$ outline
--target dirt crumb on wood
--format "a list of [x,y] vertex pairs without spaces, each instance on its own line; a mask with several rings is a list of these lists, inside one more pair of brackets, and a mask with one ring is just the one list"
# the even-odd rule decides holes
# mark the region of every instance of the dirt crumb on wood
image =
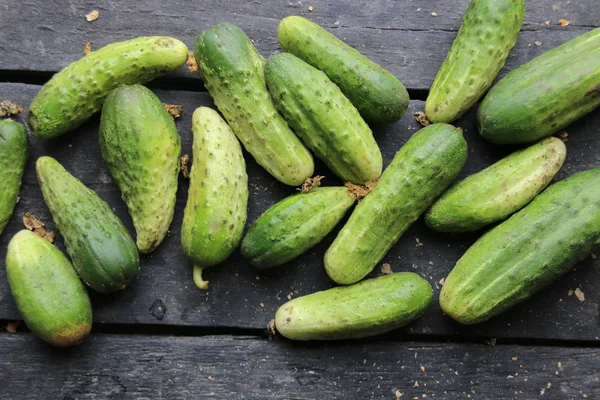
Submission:
[[163,104],[167,111],[172,117],[173,119],[180,118],[182,114],[183,106],[184,105],[178,105],[163,103]]
[[565,27],[569,25],[570,23],[570,21],[565,19],[560,19],[558,22],[561,27]]
[[307,178],[298,190],[304,193],[310,192],[314,187],[318,187],[321,185],[321,181],[326,177],[317,175],[316,176]]
[[98,10],[93,10],[85,16],[87,21],[90,22],[92,22],[98,19],[100,14]]
[[561,132],[557,135],[559,139],[560,139],[564,142],[567,142],[568,138],[568,133],[566,131],[562,131],[564,132]]
[[[266,190],[266,187],[261,186],[255,183],[250,183],[250,186],[256,191],[262,191]],[[259,277],[258,279],[260,279]]]
[[591,257],[592,259],[596,259],[597,257],[598,256],[594,253],[591,253]]
[[445,282],[445,278],[441,278],[439,281],[439,283],[442,287],[443,286]]
[[417,122],[418,122],[423,126],[427,126],[431,124],[426,115],[424,112],[418,111],[420,112],[416,112],[413,114],[415,117]]
[[6,326],[3,328],[9,333],[16,333],[17,331],[18,326],[20,325],[20,321],[10,321],[12,322],[8,322]]
[[189,162],[190,158],[188,154],[185,154],[181,157],[180,161],[181,165],[181,171],[184,178],[188,179],[190,175],[189,168]]
[[277,334],[276,328],[275,325],[275,321],[276,320],[272,319],[268,322],[267,327],[267,334],[269,338],[270,339],[274,338]]
[[55,236],[53,232],[45,230],[45,223],[36,216],[30,213],[31,212],[26,212],[23,217],[23,223],[26,228],[27,229],[34,232],[39,236],[45,239],[53,244]]
[[431,16],[436,17],[437,17],[437,13],[435,12],[431,12]]
[[536,41],[533,43],[537,46],[541,46],[542,43],[540,41]]
[[313,12],[314,8],[311,4],[310,6],[307,7],[309,8],[307,8],[309,12]]
[[493,337],[492,337],[488,339],[484,342],[490,346],[494,347],[496,345],[497,339]]
[[585,296],[583,292],[582,292],[580,288],[576,288],[574,291],[574,293],[577,298],[580,302],[584,302],[585,300]]
[[84,53],[85,55],[89,55],[92,51],[92,46],[93,42],[89,41],[84,45]]
[[0,102],[0,116],[8,116],[15,115],[19,114],[23,112],[23,108],[20,106],[7,100],[5,100]]
[[552,21],[548,20],[543,22],[545,23],[543,24],[547,25],[550,25],[550,22]]
[[188,51],[188,58],[186,62],[186,63],[188,66],[189,71],[194,72],[198,70],[198,66],[193,51]]
[[403,393],[397,390],[396,390],[395,394],[396,398],[396,400],[399,400],[403,395]]
[[392,274],[393,272],[389,263],[383,263],[381,267],[381,273],[387,275]]

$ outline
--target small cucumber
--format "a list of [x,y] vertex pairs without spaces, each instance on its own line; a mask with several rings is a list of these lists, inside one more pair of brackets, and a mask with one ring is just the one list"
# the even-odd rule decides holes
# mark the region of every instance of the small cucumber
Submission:
[[525,0],[471,0],[456,38],[437,74],[431,87],[425,106],[425,112],[430,122],[451,122],[459,118],[474,105],[490,86],[504,65],[509,52],[515,45],[525,12]]
[[402,327],[420,317],[427,310],[432,298],[432,289],[430,284],[415,273],[405,272],[387,275],[363,281],[354,285],[334,288],[293,299],[283,305],[277,310],[275,318],[275,327],[282,336],[295,340],[331,340],[363,338],[380,334]]
[[402,83],[388,71],[339,39],[318,25],[304,18],[297,16],[290,16],[285,18],[280,22],[277,33],[282,48],[286,51],[293,54],[316,68],[323,71],[335,83],[358,110],[364,119],[373,122],[392,122],[400,119],[406,111],[409,101],[409,95]]
[[440,296],[440,304],[443,311],[457,321],[464,324],[472,324],[484,321],[504,311],[528,297],[567,271],[578,261],[586,257],[600,245],[600,167],[575,174],[551,186],[524,208],[488,232],[472,245],[458,261],[445,281]]
[[307,147],[337,175],[342,179],[357,184],[362,184],[370,180],[378,180],[382,170],[382,155],[370,129],[351,102],[345,97],[337,86],[322,72],[289,53],[282,53],[268,58],[265,69],[266,83],[275,105]]
[[64,239],[66,248],[76,270],[83,281],[93,290],[103,293],[110,293],[124,288],[135,276],[139,269],[139,257],[137,249],[127,230],[117,216],[112,213],[110,206],[95,193],[67,171],[54,158],[44,156],[38,159],[36,163],[37,176],[46,203],[52,214],[55,223]]
[[142,85],[120,86],[108,95],[103,105],[100,129],[100,145],[103,157],[121,192],[133,221],[137,235],[137,247],[141,253],[150,253],[164,240],[173,217],[180,167],[181,140],[172,118],[156,95]]
[[299,256],[321,241],[339,222],[355,201],[355,197],[350,194],[346,187],[323,187],[313,188],[310,192],[297,194],[286,198],[273,205],[258,218],[249,230],[244,239],[241,246],[242,256],[250,260],[250,264],[260,269],[279,266]]
[[104,98],[113,89],[121,85],[147,82],[181,66],[188,58],[188,49],[181,41],[169,37],[154,36],[150,37],[141,37],[108,45],[73,62],[56,74],[42,88],[30,105],[28,116],[28,123],[34,135],[41,138],[52,138],[63,134],[76,128],[101,109]]
[[543,140],[525,149],[515,152],[487,168],[468,177],[451,188],[434,203],[425,216],[426,224],[434,230],[442,232],[463,232],[474,231],[505,218],[523,207],[536,197],[549,184],[564,162],[566,154],[566,147],[560,139],[552,137]]
[[91,303],[87,292],[68,259],[51,243],[28,230],[21,230],[11,240],[8,247],[6,263],[8,281],[17,306],[28,328],[46,342],[59,347],[66,347],[81,343],[89,335],[92,325],[92,312]]
[[461,170],[467,158],[467,145],[460,130],[448,124],[432,124],[414,134],[396,155],[381,177],[377,185],[356,207],[349,219],[325,254],[324,262],[327,273],[336,283],[346,285],[358,282],[370,272],[409,227],[450,184]]
[[181,242],[184,253],[194,264],[193,280],[200,289],[208,289],[208,282],[203,280],[202,273],[204,268],[216,265],[227,259],[240,242],[247,217],[248,189],[248,179],[241,147],[232,130],[215,110],[205,107],[198,107],[192,116],[193,145],[193,163],[190,174],[190,184],[181,233]]
[[24,125],[10,119],[0,120],[0,235],[6,226],[12,214],[17,201],[23,174],[28,155],[28,139],[26,129]]
[[596,28],[571,40],[552,50],[546,52],[514,70],[492,87],[479,108],[477,117],[480,134],[487,141],[499,144],[508,144],[533,142],[557,132],[584,115],[590,112],[600,105],[600,28]]
[[293,186],[298,186],[307,178],[313,175],[314,163],[312,156],[299,139],[290,129],[281,115],[277,112],[267,91],[264,74],[264,60],[242,30],[236,26],[228,23],[222,23],[200,34],[195,43],[195,55],[204,83],[219,110],[223,115],[245,148],[265,170],[282,183]]

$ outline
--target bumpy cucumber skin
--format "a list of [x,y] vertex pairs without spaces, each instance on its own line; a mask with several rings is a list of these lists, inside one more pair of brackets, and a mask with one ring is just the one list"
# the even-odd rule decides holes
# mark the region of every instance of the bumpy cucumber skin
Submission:
[[593,110],[600,105],[600,28],[596,28],[567,42],[560,46],[543,54],[514,70],[492,87],[479,108],[477,117],[480,134],[487,141],[499,144],[508,144],[533,142],[550,135],[564,128],[572,122]]
[[456,38],[437,74],[431,87],[425,106],[425,112],[430,122],[451,122],[459,118],[474,105],[490,86],[504,65],[509,52],[515,45],[525,12],[525,0],[471,0]]
[[120,86],[111,92],[104,102],[100,127],[100,146],[103,158],[121,191],[137,233],[136,243],[140,253],[150,253],[161,243],[166,235],[172,220],[175,206],[180,166],[181,140],[172,118],[156,95],[142,85]]
[[522,208],[537,196],[551,181],[562,165],[566,156],[566,147],[560,139],[551,136],[523,150],[515,152],[487,168],[468,177],[451,188],[434,203],[425,216],[425,222],[432,229],[441,232],[466,232],[478,230],[491,223],[499,221]]
[[392,122],[400,119],[406,111],[409,101],[409,95],[402,83],[391,73],[339,39],[318,25],[304,18],[297,16],[288,16],[281,21],[278,28],[278,37],[282,48],[322,71],[335,83],[358,110],[365,120],[373,122]]
[[59,347],[71,346],[82,342],[89,335],[92,325],[92,312],[91,303],[87,292],[68,259],[54,245],[30,231],[22,230],[13,237],[9,243],[6,261],[7,278],[17,306],[28,328],[46,342]]
[[294,340],[331,340],[363,338],[384,333],[406,325],[418,318],[425,312],[431,301],[432,289],[430,284],[415,273],[403,272],[366,280],[351,286],[338,287],[293,299],[280,307],[276,312],[275,325],[278,332],[284,337]]
[[484,321],[504,311],[528,297],[567,271],[578,261],[584,258],[600,245],[600,167],[575,174],[551,186],[524,208],[483,236],[467,250],[446,279],[440,295],[440,305],[444,312],[460,323],[473,324]]
[[326,271],[330,278],[339,284],[346,285],[358,282],[369,273],[410,226],[444,190],[454,179],[463,167],[467,156],[467,145],[460,130],[450,125],[441,123],[430,125],[416,132],[399,151],[382,175],[377,185],[357,206],[326,253],[324,260]]
[[195,43],[195,56],[204,82],[215,103],[245,148],[265,170],[281,182],[296,187],[313,174],[314,162],[311,154],[291,130],[281,115],[277,112],[267,91],[264,75],[264,60],[243,31],[234,25],[227,23],[222,23],[200,34]]
[[136,246],[125,227],[117,216],[113,214],[110,206],[95,193],[67,171],[53,158],[44,156],[39,158],[36,163],[37,176],[46,203],[52,214],[54,221],[64,240],[67,251],[80,278],[93,290],[103,293],[110,293],[124,288],[135,276],[139,269],[139,256]]
[[187,60],[188,50],[184,43],[169,37],[154,36],[150,37],[141,37],[108,45],[73,62],[56,74],[42,88],[30,105],[28,116],[28,123],[34,135],[41,138],[52,138],[63,134],[76,128],[101,109],[103,100],[111,90],[121,85],[147,82],[180,66]]
[[281,265],[299,256],[321,241],[339,222],[356,200],[345,187],[322,187],[313,189],[309,192],[297,194],[286,198],[273,205],[258,218],[249,230],[244,239],[241,246],[241,255],[250,260],[250,264],[260,269],[269,268]]
[[9,119],[5,120],[0,120],[0,235],[6,226],[12,214],[16,204],[21,184],[22,177],[28,156],[28,139],[25,125]]
[[248,179],[241,147],[232,130],[215,110],[205,107],[199,107],[193,114],[192,128],[193,132],[193,163],[190,174],[190,183],[187,202],[185,209],[181,234],[181,242],[184,253],[194,263],[194,279],[199,288],[206,289],[208,282],[202,280],[201,272],[203,268],[216,265],[227,259],[240,242],[247,217],[248,189]]
[[322,72],[289,53],[282,53],[268,58],[265,69],[266,83],[275,105],[307,147],[333,171],[341,179],[357,184],[362,184],[370,180],[378,179],[382,171],[382,155],[370,129],[357,110],[334,83]]

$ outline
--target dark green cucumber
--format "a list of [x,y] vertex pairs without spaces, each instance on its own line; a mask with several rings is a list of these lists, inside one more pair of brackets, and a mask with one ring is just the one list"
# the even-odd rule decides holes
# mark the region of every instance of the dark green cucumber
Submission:
[[54,221],[64,240],[67,251],[79,276],[89,287],[99,292],[108,293],[125,288],[138,272],[139,266],[139,257],[137,249],[127,230],[117,216],[113,214],[110,206],[95,193],[67,171],[52,157],[40,157],[36,164],[37,177],[46,203],[52,214]]
[[200,107],[194,111],[192,120],[193,142],[193,163],[190,174],[190,184],[181,233],[181,242],[184,253],[194,264],[193,280],[200,289],[208,289],[208,282],[203,280],[202,273],[204,268],[216,265],[227,259],[240,242],[247,217],[248,189],[248,179],[241,147],[232,130],[215,110],[205,107]]
[[479,108],[477,117],[480,134],[486,140],[493,143],[504,144],[533,142],[550,135],[564,128],[572,122],[593,110],[600,105],[600,28],[596,28],[571,40],[552,50],[546,52],[514,70],[492,87]]
[[299,256],[321,241],[339,222],[355,201],[355,197],[350,194],[346,187],[322,187],[313,189],[307,193],[302,193],[287,197],[273,205],[258,218],[249,230],[244,239],[241,246],[242,256],[250,260],[250,264],[258,268],[268,268],[281,265]]
[[525,149],[515,152],[487,168],[468,177],[451,188],[434,203],[425,216],[426,224],[434,230],[442,232],[464,232],[477,230],[487,225],[501,220],[522,208],[546,188],[563,164],[566,154],[566,147],[560,139],[552,137],[543,140]]
[[293,299],[283,305],[277,310],[275,318],[275,327],[280,334],[289,339],[298,340],[330,340],[362,338],[381,334],[404,326],[418,318],[425,312],[431,301],[432,289],[430,284],[415,273],[406,272],[387,275],[361,282],[354,285],[334,288]]
[[137,247],[141,253],[150,253],[161,243],[166,235],[173,218],[180,167],[181,140],[172,118],[156,95],[142,85],[133,85],[118,87],[108,95],[103,105],[100,129],[100,145],[103,157],[124,198],[137,233]]
[[391,73],[339,39],[318,25],[304,18],[297,16],[288,16],[281,21],[278,28],[278,37],[282,48],[322,71],[336,84],[367,121],[378,122],[392,122],[401,118],[405,112],[409,102],[409,95],[402,83]]
[[35,334],[45,341],[56,346],[63,347],[75,345],[83,341],[89,335],[92,325],[92,312],[91,303],[87,292],[68,259],[51,243],[28,230],[22,230],[13,237],[9,243],[6,261],[7,278],[17,306],[28,328]]
[[371,271],[410,226],[451,183],[463,167],[467,156],[467,145],[460,130],[448,124],[433,124],[415,133],[399,151],[384,172],[375,188],[359,203],[325,255],[324,261],[327,275],[338,284],[348,285],[359,281]]
[[104,98],[113,89],[121,85],[147,82],[180,66],[188,59],[188,49],[181,41],[169,37],[154,36],[150,37],[141,37],[108,45],[73,62],[56,74],[42,88],[29,107],[28,123],[34,135],[41,138],[56,137],[76,128],[101,109]]
[[201,33],[195,41],[195,56],[205,85],[218,108],[246,149],[264,169],[281,182],[288,185],[297,186],[313,174],[314,164],[311,154],[291,130],[281,115],[277,112],[267,91],[264,74],[264,60],[243,31],[234,25],[227,23],[223,23]]
[[0,235],[6,226],[12,214],[18,198],[23,173],[28,156],[28,139],[26,129],[24,125],[10,119],[0,120]]
[[382,170],[382,155],[370,129],[356,109],[335,84],[322,72],[289,53],[282,53],[268,58],[265,69],[266,83],[275,105],[307,147],[337,175],[342,179],[357,184],[362,184],[370,180],[378,180]]
[[425,106],[425,112],[430,122],[451,122],[459,118],[474,105],[491,85],[503,66],[510,51],[515,45],[525,12],[525,0],[471,0],[456,38],[437,74],[431,87]]
[[504,311],[528,297],[567,271],[578,261],[584,258],[600,245],[600,167],[575,174],[551,186],[524,208],[505,221],[488,232],[470,247],[457,263],[445,281],[440,297],[440,304],[443,311],[457,321],[467,325],[484,321]]

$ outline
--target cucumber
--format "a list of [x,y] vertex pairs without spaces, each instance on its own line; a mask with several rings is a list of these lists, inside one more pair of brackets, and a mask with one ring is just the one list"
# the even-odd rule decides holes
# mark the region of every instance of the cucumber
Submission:
[[510,51],[515,45],[525,12],[525,0],[471,0],[464,16],[462,24],[452,45],[432,84],[425,106],[425,112],[430,122],[451,122],[459,118],[474,105],[491,85],[503,66]]
[[194,112],[192,119],[193,143],[193,163],[190,174],[190,183],[181,232],[181,242],[184,253],[194,264],[193,280],[200,289],[208,289],[208,282],[203,280],[202,273],[204,268],[216,265],[227,259],[240,242],[247,217],[248,189],[248,179],[241,147],[232,130],[215,110],[205,107],[199,107]]
[[45,156],[39,158],[36,163],[37,176],[46,203],[51,212],[55,223],[64,239],[66,249],[80,278],[93,290],[103,293],[110,293],[124,288],[137,274],[139,267],[139,256],[136,246],[125,227],[116,215],[112,213],[110,206],[95,193],[67,171],[53,158]]
[[350,194],[346,187],[324,187],[312,189],[309,193],[302,193],[287,197],[273,205],[258,218],[249,230],[244,239],[241,246],[241,255],[250,260],[250,264],[260,269],[273,267],[281,265],[299,256],[320,242],[339,222],[355,201],[355,197]]
[[282,183],[293,186],[298,186],[307,178],[313,175],[314,162],[311,154],[291,130],[281,115],[277,112],[267,91],[264,74],[264,60],[242,30],[236,26],[228,23],[223,23],[201,33],[197,38],[195,44],[195,55],[204,83],[219,110],[223,115],[245,148],[263,168]]
[[499,221],[522,208],[546,188],[563,164],[566,154],[566,147],[560,139],[552,137],[543,140],[525,149],[515,152],[485,169],[464,179],[446,192],[434,203],[425,216],[425,222],[432,229],[441,232],[465,232],[474,231],[492,223]]
[[349,219],[325,254],[324,262],[327,273],[332,280],[339,284],[346,285],[357,282],[366,276],[385,255],[400,237],[457,176],[466,161],[467,153],[467,145],[460,130],[450,125],[441,123],[430,125],[414,134],[399,151],[384,172],[375,188],[358,204]]
[[533,142],[557,132],[584,115],[590,112],[600,105],[600,28],[596,28],[571,40],[552,50],[546,52],[511,72],[494,86],[484,99],[478,111],[477,118],[479,130],[482,137],[489,142],[500,144],[526,143]]
[[136,243],[140,253],[150,253],[163,241],[173,218],[180,167],[181,140],[172,118],[156,95],[142,85],[120,86],[110,93],[103,104],[100,128],[100,148],[104,159],[121,192],[133,221],[137,235]]
[[341,179],[357,184],[362,184],[370,180],[378,180],[382,170],[382,155],[370,129],[351,102],[345,97],[337,86],[322,72],[289,53],[282,53],[269,58],[264,69],[267,86],[276,107],[303,142],[320,159]]
[[387,275],[363,281],[354,285],[334,288],[293,299],[283,305],[277,310],[275,318],[275,327],[282,336],[295,340],[330,340],[362,338],[381,334],[404,326],[418,318],[426,311],[432,299],[432,289],[430,283],[413,273],[405,272]]
[[41,339],[55,346],[64,347],[75,345],[83,341],[89,335],[92,325],[92,312],[91,303],[87,292],[68,259],[51,243],[28,230],[22,230],[13,237],[9,244],[6,260],[7,278],[17,306],[28,328]]
[[10,119],[0,120],[0,235],[6,226],[12,214],[17,201],[23,174],[28,155],[28,139],[26,129],[24,125]]
[[339,39],[318,25],[304,18],[297,16],[290,16],[285,18],[280,22],[277,33],[282,48],[286,51],[293,54],[318,69],[323,71],[341,90],[367,121],[376,122],[392,122],[400,119],[406,111],[409,101],[409,95],[402,83],[388,71]]
[[159,36],[141,37],[108,45],[73,62],[54,75],[41,89],[29,107],[28,123],[34,135],[41,138],[50,138],[59,136],[78,127],[101,108],[104,99],[111,90],[121,85],[147,82],[181,66],[187,60],[188,50],[185,44],[174,38]]
[[484,321],[504,311],[528,297],[567,271],[578,261],[584,258],[600,245],[600,167],[575,174],[551,186],[524,208],[505,221],[488,232],[472,245],[458,261],[446,279],[440,295],[440,304],[443,311],[457,321],[464,324],[472,324]]

